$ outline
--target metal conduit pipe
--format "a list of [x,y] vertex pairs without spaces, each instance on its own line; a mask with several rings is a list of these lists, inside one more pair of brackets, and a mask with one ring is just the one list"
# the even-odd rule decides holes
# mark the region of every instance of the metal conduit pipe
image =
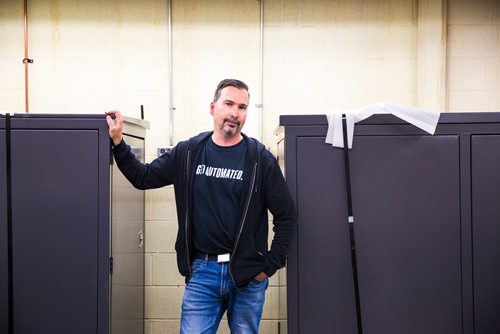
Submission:
[[260,43],[259,66],[259,100],[257,104],[256,103],[256,108],[260,109],[260,131],[259,138],[262,143],[263,141],[264,130],[263,101],[263,46],[264,40],[263,42],[264,32],[264,0],[260,0]]
[[174,107],[173,100],[173,63],[172,30],[172,0],[168,0],[168,37],[169,59],[169,145],[172,146],[173,144],[173,114],[176,108]]

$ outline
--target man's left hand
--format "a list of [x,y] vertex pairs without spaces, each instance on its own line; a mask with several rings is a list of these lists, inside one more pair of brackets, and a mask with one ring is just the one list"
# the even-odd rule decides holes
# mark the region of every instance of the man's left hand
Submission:
[[258,281],[263,281],[267,278],[269,277],[263,272],[262,272],[260,273],[256,276],[253,278]]

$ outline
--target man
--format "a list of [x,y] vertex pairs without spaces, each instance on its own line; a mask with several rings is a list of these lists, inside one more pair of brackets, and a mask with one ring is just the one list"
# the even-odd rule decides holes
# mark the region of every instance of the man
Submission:
[[[294,231],[296,220],[295,208],[283,176],[275,158],[260,142],[244,135],[241,131],[246,119],[249,100],[248,86],[239,80],[227,79],[220,82],[210,105],[210,113],[213,118],[213,131],[202,133],[175,146],[170,152],[159,157],[149,164],[140,164],[122,138],[122,119],[119,112],[108,112],[115,115],[114,121],[108,114],[109,133],[114,145],[114,154],[118,167],[131,183],[139,189],[151,189],[173,184],[175,193],[179,227],[175,246],[179,271],[185,278],[187,283],[182,304],[181,333],[191,334],[202,333],[216,333],[222,316],[226,310],[231,333],[258,333],[268,278],[285,265],[287,247]],[[269,250],[268,246],[268,210],[273,214],[274,237]]]

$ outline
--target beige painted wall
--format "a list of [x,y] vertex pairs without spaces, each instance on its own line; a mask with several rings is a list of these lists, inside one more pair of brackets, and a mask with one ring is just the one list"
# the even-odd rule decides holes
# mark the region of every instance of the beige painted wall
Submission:
[[448,27],[447,42],[448,46],[447,59],[447,107],[449,111],[500,111],[500,3],[495,0],[469,1],[465,0],[454,0],[448,6]]
[[[275,131],[280,114],[292,114],[340,112],[378,101],[400,102],[440,111],[500,111],[500,30],[500,6],[496,0],[450,0],[446,1],[418,0],[264,0],[264,83],[262,101],[259,92],[260,2],[256,0],[224,1],[173,0],[173,84],[175,113],[173,127],[173,143],[212,127],[208,106],[217,82],[226,77],[240,78],[250,84],[251,96],[250,114],[245,130],[250,136],[260,137],[275,152]],[[30,66],[30,113],[101,113],[106,110],[119,109],[127,116],[138,117],[141,103],[151,124],[147,140],[147,160],[153,160],[157,147],[169,144],[169,134],[167,1],[151,0],[81,1],[39,0],[29,2],[29,56],[35,60]],[[174,243],[177,224],[172,187],[147,192],[146,227],[146,328],[148,334],[177,332],[183,281],[176,271]],[[24,112],[23,1],[0,0],[0,111]],[[286,330],[286,306],[285,275],[283,270],[271,280],[261,333],[275,333]],[[261,102],[265,105],[262,111],[254,105]],[[228,333],[223,323],[220,333]]]

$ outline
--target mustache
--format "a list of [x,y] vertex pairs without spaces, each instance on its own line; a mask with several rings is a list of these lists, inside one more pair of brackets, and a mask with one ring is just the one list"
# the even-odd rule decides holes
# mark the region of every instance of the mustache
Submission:
[[228,118],[224,119],[225,124],[227,122],[233,123],[239,126],[240,125],[240,121],[238,119],[234,118]]

